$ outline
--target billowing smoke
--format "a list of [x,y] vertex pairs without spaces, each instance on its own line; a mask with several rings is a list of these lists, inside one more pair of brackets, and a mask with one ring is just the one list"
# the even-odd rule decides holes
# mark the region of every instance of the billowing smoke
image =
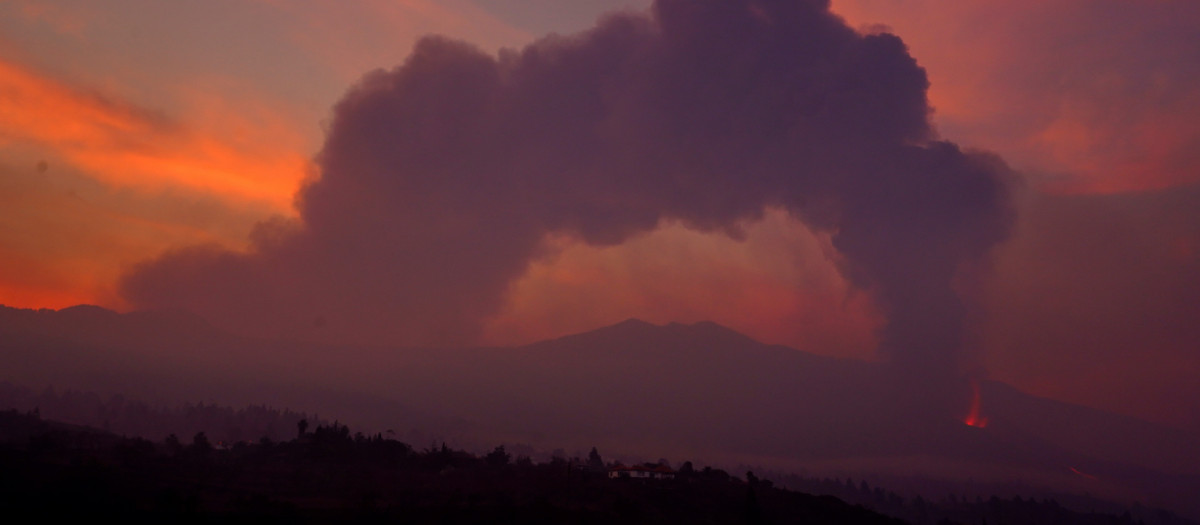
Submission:
[[698,229],[737,235],[737,224],[776,206],[832,236],[850,282],[873,293],[888,318],[882,351],[903,368],[946,376],[958,369],[965,308],[953,285],[961,266],[978,261],[1008,230],[1007,168],[994,156],[967,152],[937,138],[930,124],[926,76],[897,36],[858,33],[829,12],[828,1],[740,0],[709,2],[658,0],[647,14],[613,14],[578,36],[548,36],[526,47],[491,56],[462,41],[425,37],[399,68],[369,73],[338,102],[319,161],[320,177],[304,187],[297,197],[300,221],[261,224],[248,255],[201,247],[174,252],[136,268],[123,282],[124,295],[139,307],[187,307],[222,325],[251,333],[399,344],[453,344],[473,341],[484,319],[502,306],[508,286],[543,252],[546,234],[573,235],[590,244],[615,244],[673,218]]

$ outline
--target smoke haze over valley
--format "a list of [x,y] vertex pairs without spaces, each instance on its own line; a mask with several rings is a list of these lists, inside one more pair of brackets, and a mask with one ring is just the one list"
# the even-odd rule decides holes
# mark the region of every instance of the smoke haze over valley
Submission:
[[919,476],[985,485],[1020,478],[1033,490],[1089,493],[1125,502],[1138,501],[1195,514],[1190,497],[1200,485],[1200,462],[1193,452],[1195,436],[1130,418],[1029,396],[1001,383],[983,382],[981,393],[989,423],[982,429],[963,424],[967,406],[955,417],[931,418],[894,394],[887,366],[823,357],[780,346],[765,345],[714,323],[656,325],[634,320],[580,334],[518,347],[425,349],[392,348],[386,360],[360,358],[372,349],[265,341],[223,334],[190,315],[167,313],[118,314],[93,307],[78,307],[58,312],[5,309],[0,317],[4,369],[27,386],[54,385],[125,396],[168,406],[197,401],[235,406],[266,404],[334,417],[367,433],[387,431],[415,443],[443,440],[482,451],[498,442],[541,450],[586,450],[593,446],[629,457],[645,457],[670,451],[676,461],[690,458],[785,471],[868,474],[888,480]]
[[602,448],[634,457],[664,454],[777,469],[1010,482],[1162,505],[1200,518],[1190,495],[1200,493],[1200,298],[1200,46],[1200,4],[1181,2],[970,0],[948,5],[927,0],[733,0],[445,1],[173,4],[16,1],[0,4],[0,301],[0,377],[26,405],[49,386],[172,406],[198,402],[295,410],[261,414],[272,425],[312,413],[420,443],[445,440],[482,450],[503,442],[537,450]]

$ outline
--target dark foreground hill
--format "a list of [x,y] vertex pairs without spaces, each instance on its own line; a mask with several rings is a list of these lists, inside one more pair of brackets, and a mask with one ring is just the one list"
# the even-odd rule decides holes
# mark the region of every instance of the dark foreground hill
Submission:
[[[386,523],[619,523],[760,524],[779,523],[900,524],[905,522],[832,497],[784,490],[748,471],[743,478],[707,467],[697,470],[689,461],[676,470],[661,464],[644,466],[669,475],[669,479],[613,479],[608,475],[625,467],[605,462],[594,448],[587,460],[558,458],[541,463],[510,455],[502,446],[480,456],[442,446],[419,450],[381,435],[365,436],[336,423],[308,429],[302,424],[298,438],[285,442],[241,443],[229,448],[215,447],[202,432],[183,442],[173,435],[160,442],[118,436],[87,428],[42,420],[36,414],[0,410],[0,517],[119,519],[125,522]],[[992,498],[934,503],[918,498],[907,501],[896,494],[862,484],[826,480],[897,514],[911,517],[915,523],[1009,523],[1075,525],[1135,525],[1134,515],[1070,511],[1054,501]],[[1168,513],[1144,513],[1154,525],[1188,524]]]
[[162,444],[43,421],[32,415],[0,411],[0,516],[73,517],[212,522],[242,521],[304,523],[384,522],[415,523],[787,523],[896,524],[904,522],[838,500],[778,489],[748,473],[745,480],[711,469],[683,471],[670,480],[609,479],[605,466],[558,459],[538,465],[524,457],[515,460],[500,447],[482,458],[443,446],[419,452],[399,441],[351,434],[345,425],[319,427],[290,442],[243,444],[224,451],[214,448],[201,433],[185,444],[171,438]]
[[334,415],[372,432],[395,430],[393,435],[424,445],[431,440],[407,436],[436,436],[477,451],[497,443],[523,443],[539,449],[587,450],[590,446],[645,458],[701,458],[724,465],[752,465],[784,471],[872,473],[995,482],[1018,479],[1036,487],[1098,495],[1128,504],[1139,502],[1200,516],[1200,459],[1193,436],[1134,419],[1027,395],[1000,383],[984,382],[980,388],[987,428],[964,426],[959,414],[918,414],[881,365],[819,356],[786,347],[766,345],[712,323],[656,325],[633,320],[590,332],[515,348],[419,349],[334,347],[247,339],[219,332],[191,315],[166,312],[119,314],[94,307],[76,307],[55,312],[0,308],[0,380],[42,389],[46,385],[111,393],[168,404],[199,401],[237,406],[263,403]]

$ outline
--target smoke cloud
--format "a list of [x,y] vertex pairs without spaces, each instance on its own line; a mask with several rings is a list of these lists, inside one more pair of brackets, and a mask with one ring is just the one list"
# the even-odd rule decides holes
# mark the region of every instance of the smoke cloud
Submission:
[[134,268],[121,283],[125,297],[140,307],[184,307],[221,325],[251,334],[374,343],[437,345],[468,343],[477,337],[483,320],[500,309],[510,285],[547,251],[547,235],[569,235],[594,245],[614,245],[671,219],[701,231],[739,235],[738,224],[761,216],[766,207],[783,209],[817,230],[830,232],[845,277],[872,293],[888,320],[881,338],[882,351],[901,368],[945,377],[960,369],[965,307],[954,283],[963,266],[978,263],[1009,231],[1008,169],[998,158],[939,140],[930,125],[926,75],[894,34],[858,34],[829,11],[828,1],[744,0],[713,2],[658,0],[647,13],[611,14],[582,35],[548,36],[525,47],[491,56],[466,43],[439,37],[424,37],[400,67],[368,73],[337,103],[318,162],[320,174],[297,194],[298,220],[260,224],[248,254],[201,246],[168,253]]

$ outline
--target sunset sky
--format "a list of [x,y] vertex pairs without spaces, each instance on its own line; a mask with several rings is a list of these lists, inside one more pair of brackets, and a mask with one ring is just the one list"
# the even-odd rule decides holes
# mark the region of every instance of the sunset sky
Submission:
[[[755,93],[745,100],[791,100],[770,89],[776,68],[754,65],[708,77],[706,65],[750,63],[763,56],[733,58],[686,31],[711,30],[686,13],[646,15],[649,0],[363,0],[56,1],[0,0],[0,305],[56,309],[87,302],[119,310],[180,306],[196,309],[224,328],[245,332],[386,344],[517,344],[591,329],[634,317],[657,323],[711,320],[760,339],[826,355],[872,360],[892,359],[881,340],[906,341],[943,322],[962,326],[953,366],[1045,396],[1200,430],[1200,174],[1200,3],[1184,1],[1061,0],[833,0],[830,9],[867,40],[839,34],[812,41],[859,51],[846,68],[876,67],[882,95],[856,99],[853,110],[837,110],[812,138],[815,150],[943,141],[961,148],[898,155],[896,164],[966,170],[977,184],[931,191],[933,200],[847,197],[867,176],[825,186],[818,174],[798,186],[778,183],[769,145],[751,132],[714,135],[682,118],[643,116],[660,90],[703,101],[715,93]],[[638,56],[646,48],[698,59],[679,68],[680,87],[666,74],[621,70],[627,84],[609,89],[594,131],[609,142],[595,148],[570,134],[572,114],[589,115],[590,79],[609,80],[596,65]],[[879,235],[920,235],[920,228],[876,231],[870,224],[900,218],[950,224],[926,254],[876,250]],[[904,265],[941,264],[942,249],[953,258],[955,302],[908,292],[928,275]],[[729,3],[746,20],[793,39],[783,8],[748,0]],[[733,103],[694,114],[738,129],[772,121]],[[681,52],[634,22],[655,16],[679,22]],[[922,127],[921,81],[885,33],[897,35],[926,76],[930,126]],[[486,119],[469,107],[490,81],[505,98]],[[252,289],[269,274],[268,292],[231,303],[212,289]],[[895,327],[910,309],[930,306],[915,332]],[[894,162],[874,148],[858,172]],[[813,194],[838,201],[848,211],[828,216]],[[281,304],[288,306],[265,322],[244,313]],[[704,175],[746,166],[761,178]],[[385,123],[379,107],[416,120]],[[417,41],[432,33],[451,40],[431,40],[411,59]],[[689,147],[696,160],[658,158]],[[562,168],[566,176],[508,175]],[[933,203],[911,214],[895,203]],[[627,26],[599,16],[623,10]],[[677,199],[663,188],[687,188]]]

